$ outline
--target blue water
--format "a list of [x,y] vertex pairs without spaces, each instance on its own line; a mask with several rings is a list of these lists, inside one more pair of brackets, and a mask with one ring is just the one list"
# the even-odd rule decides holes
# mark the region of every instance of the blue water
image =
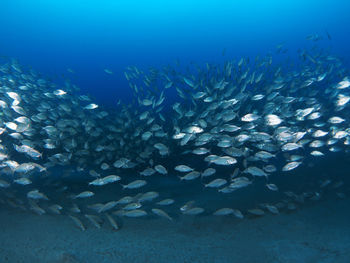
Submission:
[[[100,107],[117,108],[117,101],[121,100],[126,104],[135,99],[124,73],[129,66],[135,66],[141,70],[160,69],[169,65],[179,72],[193,72],[197,65],[203,69],[207,63],[223,66],[226,61],[238,61],[243,57],[253,61],[258,56],[272,55],[275,66],[298,58],[298,51],[302,49],[312,50],[313,45],[341,58],[346,73],[350,68],[350,0],[276,0],[198,1],[184,0],[170,1],[150,0],[146,1],[136,0],[0,0],[0,62],[14,58],[26,68],[32,68],[55,83],[63,84],[67,81],[78,86],[81,94],[89,94]],[[171,171],[167,177],[158,174],[149,179],[144,191],[162,191],[162,198],[175,198],[178,205],[167,210],[176,220],[181,217],[179,206],[192,199],[198,199],[198,205],[208,208],[205,217],[220,207],[234,207],[242,210],[255,207],[264,202],[286,199],[284,192],[293,189],[296,193],[320,191],[324,200],[336,202],[335,190],[320,190],[320,184],[330,178],[335,182],[344,181],[344,193],[349,194],[348,159],[348,149],[339,153],[327,153],[327,159],[308,158],[306,164],[295,172],[281,176],[280,171],[268,178],[280,187],[280,192],[269,191],[265,186],[266,181],[257,179],[246,192],[224,198],[214,189],[204,189],[203,181],[179,181],[174,166],[183,162],[194,167],[203,165],[203,159],[183,154],[185,147],[172,155],[176,160],[153,156],[155,164],[164,164]],[[86,190],[86,184],[81,185],[79,180],[87,174],[87,170],[67,178],[63,176],[67,167],[54,167],[49,181],[39,187],[53,193],[57,185],[51,182],[61,181],[69,186],[72,192],[77,193]],[[109,185],[104,188],[96,189],[97,201],[105,202],[118,199],[126,194],[120,185]],[[101,242],[96,248],[98,252],[110,246],[110,242],[103,243],[104,235],[112,228],[108,225],[97,237]],[[176,90],[170,89],[166,91],[165,111],[171,108]],[[79,247],[73,253],[84,254],[85,251],[96,255],[94,242],[90,242],[90,246],[84,250]],[[337,83],[344,74],[331,74],[330,81],[320,88],[326,88],[329,83]],[[14,189],[25,201],[27,189],[15,184]],[[132,227],[125,227],[124,237],[139,237]],[[200,244],[204,249],[208,237],[212,234],[210,224]],[[141,178],[133,169],[129,174],[125,171],[129,181]],[[173,243],[170,236],[179,233],[171,225],[169,237],[165,237],[172,248]],[[189,230],[199,233],[194,219]],[[319,41],[307,40],[308,36],[318,34]],[[218,174],[228,175],[226,168],[218,168]],[[77,241],[89,242],[82,234],[76,237]],[[230,243],[225,241],[227,255],[231,254]],[[145,220],[133,225],[143,229]],[[286,226],[286,240],[292,231]],[[335,233],[344,231],[334,224]],[[51,228],[63,217],[59,218],[46,228]],[[70,246],[61,241],[63,248],[69,250]],[[162,232],[156,226],[148,231]],[[59,200],[61,192],[51,194]],[[182,80],[173,82],[177,85],[184,84]],[[126,255],[134,255],[133,247]],[[178,231],[187,232],[187,225]],[[302,216],[296,218],[302,226]],[[218,225],[225,227],[224,221],[219,221]],[[338,241],[339,249],[343,247],[342,241]],[[149,211],[153,204],[145,204]],[[170,139],[169,145],[178,143]],[[173,244],[181,248],[182,242]],[[68,236],[73,236],[68,226]],[[221,262],[231,262],[229,257]],[[105,69],[111,70],[113,74],[106,73]],[[248,226],[252,217],[247,216]],[[271,225],[264,233],[270,233]],[[324,230],[329,226],[319,225]],[[86,261],[89,256],[81,255]],[[350,233],[348,227],[343,233]],[[329,98],[319,98],[324,102]],[[280,44],[281,52],[276,51]],[[132,247],[135,240],[129,241]],[[167,124],[173,122],[167,118]],[[315,227],[316,236],[319,230]],[[253,232],[260,234],[259,229]]]
[[[2,0],[0,4],[0,54],[19,59],[22,64],[30,65],[35,69],[57,81],[68,79],[80,87],[83,93],[90,93],[99,102],[112,107],[120,97],[126,102],[131,100],[131,92],[123,73],[127,66],[134,65],[142,69],[167,65],[174,65],[177,60],[184,69],[191,62],[202,64],[209,62],[218,63],[236,58],[262,56],[275,50],[276,45],[283,43],[287,51],[286,56],[295,56],[298,49],[312,46],[314,43],[305,39],[308,35],[317,33],[324,39],[318,45],[331,48],[333,52],[340,55],[348,64],[350,59],[350,17],[348,13],[350,2],[345,0],[334,1],[330,0],[294,0],[278,1],[272,0],[260,1],[256,0],[228,1],[186,1],[126,0],[118,1],[106,0],[102,1],[80,0],[67,1],[63,0]],[[105,68],[111,69],[115,74],[109,75],[104,72]],[[73,69],[74,74],[68,72],[67,68]],[[329,41],[326,31],[332,37]]]

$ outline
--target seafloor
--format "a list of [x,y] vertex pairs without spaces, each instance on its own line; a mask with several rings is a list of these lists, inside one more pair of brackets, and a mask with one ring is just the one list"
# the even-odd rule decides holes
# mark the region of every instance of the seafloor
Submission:
[[212,263],[221,262],[236,262],[243,263],[262,262],[285,263],[346,263],[350,262],[350,199],[340,200],[327,200],[303,207],[292,213],[283,213],[277,216],[269,215],[259,218],[239,220],[231,216],[223,218],[210,216],[178,218],[175,222],[169,222],[164,219],[126,219],[121,229],[116,232],[106,225],[100,230],[90,227],[85,232],[79,231],[68,216],[35,215],[13,210],[0,210],[0,262],[33,262],[37,263],[90,262],[108,263],[127,262],[165,262],[169,263],[186,262],[208,262]]

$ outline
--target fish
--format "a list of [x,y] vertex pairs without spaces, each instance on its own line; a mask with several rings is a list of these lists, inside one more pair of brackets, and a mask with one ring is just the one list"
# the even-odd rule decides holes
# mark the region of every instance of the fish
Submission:
[[104,72],[111,75],[112,74],[114,73],[109,69],[104,69]]
[[118,204],[126,204],[131,203],[134,199],[133,197],[129,196],[125,196],[123,197],[117,201],[115,202]]
[[61,210],[64,208],[62,206],[57,204],[54,204],[48,207],[48,208],[53,214],[57,214],[57,215],[61,214]]
[[69,216],[73,221],[78,228],[83,231],[86,231],[86,227],[84,226],[82,222],[79,218],[75,216],[69,215]]
[[241,219],[245,218],[244,217],[244,216],[241,211],[237,209],[233,209],[233,215],[238,218]]
[[212,168],[208,168],[204,170],[201,174],[202,177],[208,177],[214,175],[216,173],[216,169]]
[[130,183],[126,185],[122,185],[123,189],[136,189],[144,186],[148,183],[144,180],[136,180],[132,182],[130,182]]
[[165,167],[161,165],[156,165],[155,168],[155,170],[159,173],[163,175],[167,175],[168,173],[167,169]]
[[290,171],[296,169],[301,163],[302,162],[292,161],[294,162],[290,162],[283,166],[282,171]]
[[133,209],[135,210],[125,211],[123,214],[123,216],[130,217],[142,217],[147,215],[147,212],[143,210],[139,209]]
[[227,182],[227,180],[220,178],[216,179],[214,179],[214,180],[204,185],[206,187],[217,188],[222,186],[226,184]]
[[32,182],[29,178],[23,177],[21,178],[20,178],[13,180],[14,183],[22,185],[27,185],[32,183]]
[[[10,183],[4,180],[0,179],[0,187],[2,188],[6,188],[10,187]],[[29,197],[35,199],[33,198],[35,194],[34,192],[29,195]]]
[[102,228],[101,227],[101,225],[102,221],[101,218],[95,215],[86,214],[84,215],[91,223],[92,224],[98,229]]
[[73,197],[74,199],[81,198],[87,198],[91,197],[95,195],[93,192],[89,191],[86,191],[82,192]]
[[152,201],[157,198],[159,197],[159,193],[154,191],[151,191],[144,193],[138,196],[137,200],[142,203],[143,202],[148,201]]
[[235,158],[228,156],[218,156],[218,157],[210,161],[210,163],[213,163],[217,165],[221,165],[225,166],[229,165],[233,165],[237,163],[237,160]]
[[183,214],[188,215],[198,215],[203,213],[204,211],[204,209],[200,207],[194,207],[190,208],[182,212]]
[[273,205],[267,204],[265,206],[267,209],[268,210],[273,214],[279,214],[279,211],[277,207]]
[[169,216],[166,212],[158,208],[152,208],[151,212],[152,211],[155,214],[159,216],[167,219],[171,221],[173,221],[173,218]]
[[223,208],[219,209],[213,213],[213,215],[218,216],[224,216],[229,215],[234,213],[234,210],[231,208]]
[[253,176],[259,176],[257,177],[263,176],[267,177],[269,175],[265,173],[261,168],[253,166],[249,167],[247,167],[243,172],[243,173],[247,173],[252,175]]
[[269,190],[274,191],[278,191],[278,187],[274,184],[270,183],[272,184],[266,184],[266,186]]
[[93,103],[90,104],[85,106],[84,109],[89,110],[93,110],[98,108],[99,106],[97,104]]
[[183,180],[187,181],[196,179],[196,178],[200,177],[201,173],[200,175],[200,172],[196,171],[192,171],[190,172],[185,175],[181,177],[178,178],[182,181]]
[[257,120],[261,117],[256,114],[252,113],[249,113],[247,114],[243,116],[242,115],[241,121],[246,122],[252,122]]
[[165,199],[158,202],[156,204],[163,206],[171,205],[171,204],[175,203],[175,200],[173,199],[167,198],[169,199]]
[[41,199],[45,200],[49,200],[49,198],[44,194],[38,191],[40,190],[37,189],[36,189],[29,191],[27,194],[27,198],[36,200]]
[[34,211],[36,214],[41,215],[46,214],[46,211],[35,202],[34,203],[31,199],[29,203],[30,209],[30,210]]
[[259,216],[261,216],[265,214],[265,213],[262,209],[258,208],[254,208],[252,209],[248,209],[247,212],[252,215]]
[[112,183],[116,182],[121,180],[121,177],[116,175],[110,175],[102,178],[98,178],[88,183],[90,184],[88,185],[101,186]]
[[106,216],[109,222],[113,228],[114,230],[118,231],[120,228],[117,223],[111,215],[107,214],[106,215]]
[[187,172],[192,172],[193,170],[194,169],[186,165],[177,165],[174,169],[179,172],[184,172],[182,173]]
[[106,203],[101,206],[97,211],[99,213],[105,212],[113,208],[117,205],[117,201],[110,201]]
[[130,203],[123,207],[122,209],[126,211],[138,209],[138,208],[142,207],[142,204],[139,202],[133,202],[135,203]]

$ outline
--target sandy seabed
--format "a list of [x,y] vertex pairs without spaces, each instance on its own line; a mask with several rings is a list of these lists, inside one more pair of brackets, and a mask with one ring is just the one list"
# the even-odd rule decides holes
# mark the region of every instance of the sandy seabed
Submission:
[[323,201],[311,206],[304,207],[292,213],[283,213],[277,216],[269,215],[260,218],[239,220],[231,216],[222,218],[211,216],[193,217],[187,216],[170,222],[165,219],[126,219],[120,231],[113,231],[107,223],[99,230],[90,225],[84,233],[78,229],[68,216],[36,215],[2,208],[0,212],[0,262],[71,263],[77,262],[84,263],[96,262],[100,263],[129,262],[165,262],[169,263],[186,262],[201,262],[205,263],[228,262],[250,263],[257,262],[290,263],[299,262],[316,263],[350,263],[350,199]]

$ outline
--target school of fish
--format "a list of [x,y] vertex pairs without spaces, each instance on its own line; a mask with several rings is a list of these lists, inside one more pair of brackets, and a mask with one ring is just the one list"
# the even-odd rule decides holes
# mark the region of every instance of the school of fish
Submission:
[[[202,215],[227,216],[239,219],[294,210],[305,202],[320,199],[325,189],[333,189],[338,197],[345,197],[343,181],[331,177],[315,182],[319,187],[298,191],[278,184],[285,179],[300,180],[297,175],[299,169],[307,169],[308,164],[325,160],[332,154],[347,153],[350,143],[350,83],[349,72],[342,64],[341,59],[320,48],[299,51],[297,61],[273,62],[272,54],[252,60],[244,58],[219,65],[190,66],[186,71],[169,66],[159,69],[141,70],[135,67],[128,67],[124,74],[134,94],[134,101],[129,104],[118,103],[115,109],[107,109],[96,103],[88,96],[80,94],[78,88],[69,82],[59,86],[44,78],[33,70],[23,67],[14,59],[0,66],[0,205],[40,214],[68,215],[81,230],[91,227],[101,228],[105,226],[118,231],[125,218],[161,218],[172,221],[182,216],[198,216]],[[275,198],[254,198],[257,191],[276,193]],[[251,200],[245,205],[244,198]],[[104,71],[113,75],[111,70]]]

